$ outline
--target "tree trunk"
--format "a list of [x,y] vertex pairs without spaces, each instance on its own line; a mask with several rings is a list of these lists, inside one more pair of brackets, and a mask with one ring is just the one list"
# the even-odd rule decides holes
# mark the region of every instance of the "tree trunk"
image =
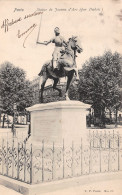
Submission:
[[118,111],[116,107],[115,114],[115,127],[117,127],[117,117]]
[[100,125],[101,117],[101,113],[99,105],[96,105],[94,108],[94,126],[99,127]]
[[9,118],[7,113],[7,128],[9,128]]
[[3,119],[2,129],[3,128],[4,128],[5,116],[4,114]]
[[0,112],[0,128],[1,126],[1,110]]
[[112,114],[110,109],[109,108],[109,112],[110,124],[112,123]]
[[105,128],[105,108],[102,108],[101,111],[101,125],[100,123],[101,128]]

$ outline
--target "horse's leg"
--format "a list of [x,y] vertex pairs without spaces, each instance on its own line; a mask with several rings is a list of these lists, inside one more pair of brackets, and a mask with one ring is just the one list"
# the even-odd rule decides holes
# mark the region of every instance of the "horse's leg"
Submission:
[[39,102],[42,103],[43,103],[43,93],[45,84],[47,80],[48,79],[46,75],[43,75],[41,87],[39,95]]
[[79,81],[79,77],[78,70],[76,67],[75,72],[76,79],[75,77],[76,81]]
[[68,74],[67,78],[68,77],[67,81],[66,92],[66,100],[70,100],[68,96],[68,90],[73,77],[74,73],[74,71],[72,71]]
[[59,78],[54,78],[54,80],[53,89],[57,90],[59,93],[60,98],[62,95],[61,89],[60,89],[56,87],[59,80]]

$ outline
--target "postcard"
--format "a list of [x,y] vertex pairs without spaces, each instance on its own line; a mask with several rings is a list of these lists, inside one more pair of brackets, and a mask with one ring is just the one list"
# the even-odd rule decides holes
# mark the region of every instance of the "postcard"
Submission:
[[[85,128],[86,119],[84,113],[82,119],[79,118],[80,114],[78,110],[86,108],[76,102],[72,103],[63,103],[59,104],[58,100],[64,100],[56,97],[62,95],[63,86],[66,86],[66,99],[69,99],[68,94],[68,90],[74,75],[77,81],[78,71],[83,69],[93,58],[99,60],[105,53],[122,55],[122,0],[64,0],[60,1],[48,0],[40,0],[36,1],[32,0],[23,1],[25,0],[12,1],[6,0],[0,2],[0,68],[7,65],[14,66],[19,75],[17,82],[22,81],[22,77],[34,84],[39,81],[40,92],[35,93],[34,107],[27,109],[32,113],[31,117],[33,128],[37,128],[36,132],[32,129],[32,136],[36,133],[36,138],[41,137],[41,132],[48,139],[52,137],[65,135],[73,140],[79,133],[77,129]],[[64,152],[65,143],[63,142],[61,150],[53,144],[48,152],[44,154],[44,142],[41,142],[42,149],[36,155],[31,158],[31,147],[27,152],[23,153],[26,157],[24,162],[21,157],[18,161],[22,162],[18,169],[16,166],[17,159],[14,153],[12,162],[9,157],[9,150],[4,148],[4,142],[1,146],[5,154],[9,161],[4,161],[0,160],[1,166],[0,172],[1,176],[7,177],[4,186],[7,186],[8,188],[2,186],[3,178],[0,177],[0,194],[30,194],[69,195],[121,195],[122,191],[121,174],[122,151],[119,147],[119,136],[114,144],[118,143],[117,147],[112,148],[108,140],[108,148],[97,145],[97,148],[90,146],[90,158],[86,148],[84,151],[84,156],[82,156],[83,152],[81,146],[86,143],[85,139],[76,151],[73,142],[68,151]],[[24,192],[24,187],[17,188],[15,180],[19,180],[21,187],[21,182],[27,185],[30,185],[30,189]],[[21,112],[26,102],[27,107],[30,107],[28,94],[28,104],[21,93],[24,101],[20,103],[18,98],[19,111]],[[52,103],[45,103],[42,108],[40,105],[47,96],[47,102],[51,102],[53,98],[57,98],[55,105]],[[5,106],[1,116],[6,117],[6,113],[11,113],[11,101],[9,110]],[[56,94],[50,90],[50,86],[57,90]],[[8,101],[6,98],[5,102],[0,103],[0,108]],[[8,179],[12,178],[13,184],[10,185]],[[104,140],[100,137],[99,142],[104,144]],[[38,133],[39,129],[39,125],[44,129]],[[22,154],[21,143],[18,150]],[[40,186],[40,191],[36,189],[36,185]],[[8,95],[8,99],[13,101],[12,97]],[[3,130],[1,125],[0,130],[3,136]],[[8,76],[8,84],[12,83]],[[10,167],[6,165],[6,162],[10,162]],[[71,90],[71,96],[76,95]],[[50,93],[55,94],[50,99]],[[69,130],[65,132],[66,125]],[[60,133],[55,129],[59,127]],[[13,117],[17,113],[13,111]],[[96,89],[99,84],[99,81],[96,85]],[[44,113],[39,114],[43,109]],[[20,74],[20,70],[25,73]],[[93,73],[92,78],[94,78],[95,73]],[[61,113],[59,109],[64,109]],[[112,126],[111,132],[114,131]],[[5,158],[4,154],[1,159]],[[39,111],[34,115],[35,111]],[[58,118],[59,122],[55,122]],[[76,130],[72,130],[77,126]],[[81,136],[85,137],[85,133]],[[14,170],[11,174],[11,169]],[[23,115],[23,121],[25,120]],[[82,124],[79,122],[81,120]]]

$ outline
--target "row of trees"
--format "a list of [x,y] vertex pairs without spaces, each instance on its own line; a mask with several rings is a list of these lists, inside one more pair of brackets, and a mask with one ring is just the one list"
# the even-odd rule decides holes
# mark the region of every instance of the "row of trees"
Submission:
[[[79,77],[80,79],[78,85],[75,85],[75,82],[72,82],[69,93],[71,99],[79,100],[91,104],[94,110],[94,115],[99,118],[104,127],[105,121],[105,109],[107,109],[111,112],[115,111],[117,116],[117,111],[122,108],[122,102],[121,104],[122,94],[122,57],[118,52],[113,53],[109,51],[105,52],[103,56],[94,57],[89,59],[89,61],[85,62],[81,70],[79,70]],[[26,78],[26,74],[23,69],[16,67],[9,62],[6,62],[1,65],[0,72],[0,94],[2,101],[3,109],[8,115],[13,115],[13,104],[17,102],[17,111],[23,113],[26,107],[31,106],[33,102],[33,91],[31,87],[30,82]]]
[[83,65],[82,70],[79,71],[79,74],[80,80],[77,86],[75,86],[73,82],[70,88],[70,95],[72,99],[77,99],[86,103],[87,103],[91,104],[94,110],[94,116],[99,117],[100,120],[103,126],[105,125],[105,109],[109,109],[110,113],[114,111],[117,116],[117,111],[122,108],[122,101],[121,103],[122,97],[122,93],[121,89],[122,85],[122,56],[118,53],[116,52],[112,54],[112,52],[108,51],[102,56],[91,58]]
[[16,67],[12,64],[10,62],[6,62],[2,64],[0,70],[0,94],[2,101],[2,109],[4,112],[5,113],[12,116],[14,114],[13,111],[13,107],[14,103],[17,103],[17,110],[18,112],[23,113],[25,112],[25,108],[31,105],[32,105],[32,101],[33,95],[32,89],[30,86],[30,81],[26,79],[26,74],[23,69]]

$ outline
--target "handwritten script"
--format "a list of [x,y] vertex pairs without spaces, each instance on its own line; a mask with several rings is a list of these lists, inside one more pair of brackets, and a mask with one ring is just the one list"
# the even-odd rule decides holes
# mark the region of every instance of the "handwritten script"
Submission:
[[[22,33],[21,34],[19,29],[17,34],[18,38],[20,38],[24,35],[27,34],[27,35],[24,40],[23,45],[24,49],[25,47],[25,42],[28,37],[32,32],[37,25],[34,23],[33,25],[24,32]],[[30,32],[29,33],[29,34],[26,33]]]
[[[22,22],[20,21],[25,20],[31,17],[39,15],[43,13],[42,11],[35,11],[34,13],[25,15],[22,19],[22,17],[20,17],[14,20],[13,18],[11,21],[8,19],[4,19],[1,26],[1,30],[2,28],[6,34],[9,30],[10,28],[10,27],[16,24]],[[22,33],[20,33],[20,30],[18,30],[17,37],[20,38],[24,36],[25,35],[27,35],[24,40],[23,45],[24,49],[25,47],[25,42],[29,36],[35,28],[35,27],[38,25],[34,23],[33,25],[32,25],[26,30]]]
[[[82,13],[89,12],[91,14],[96,13],[100,15],[101,17],[103,14],[103,8],[96,7],[84,8],[81,7],[77,8],[48,8],[50,9],[44,8],[36,8],[38,9],[34,12],[33,13],[24,15],[24,17],[19,17],[16,19],[11,19],[13,20],[7,19],[9,18],[3,20],[1,27],[1,29],[3,29],[6,34],[12,26],[20,23],[25,20],[30,19],[28,18],[34,17],[38,15],[42,14],[48,11],[51,12],[59,12],[63,14],[65,12],[70,12],[84,14]],[[25,37],[23,44],[24,49],[25,47],[25,43],[27,39],[36,27],[38,25],[35,23],[33,24],[31,24],[29,28],[24,30],[22,33],[20,29],[18,29],[17,36],[19,39],[23,37]],[[20,8],[15,8],[13,12],[24,11],[24,9]]]

